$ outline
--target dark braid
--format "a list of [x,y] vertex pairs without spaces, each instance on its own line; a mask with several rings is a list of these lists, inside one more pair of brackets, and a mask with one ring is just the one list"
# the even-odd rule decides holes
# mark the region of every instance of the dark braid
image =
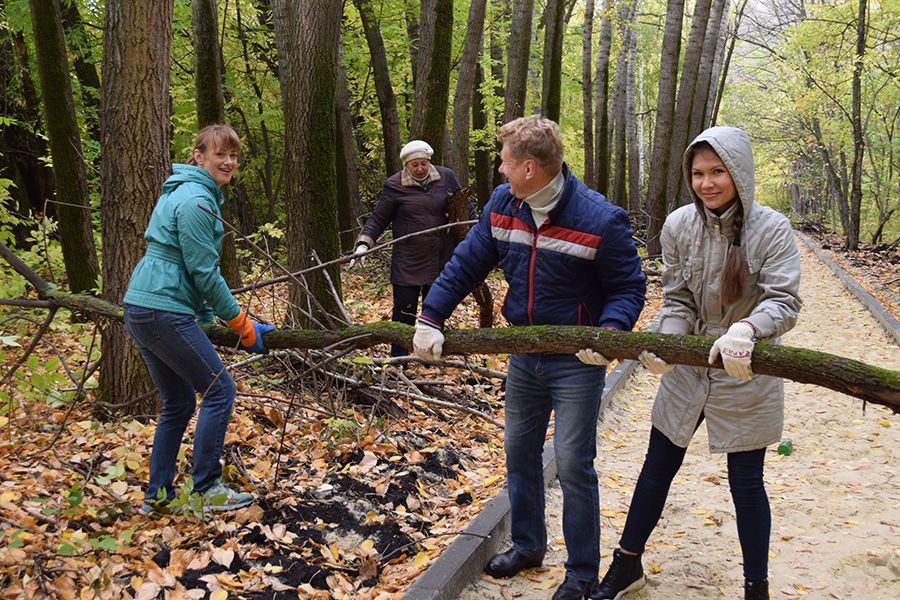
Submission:
[[732,222],[732,228],[733,240],[726,257],[720,283],[720,294],[724,304],[732,304],[741,298],[746,285],[748,269],[747,262],[741,250],[744,216],[743,207],[738,196],[737,201],[737,209]]

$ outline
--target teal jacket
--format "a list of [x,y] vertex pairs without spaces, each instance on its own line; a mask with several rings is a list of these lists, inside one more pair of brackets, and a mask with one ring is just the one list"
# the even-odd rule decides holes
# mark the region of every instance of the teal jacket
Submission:
[[237,317],[240,309],[219,270],[218,261],[224,230],[223,223],[197,206],[202,207],[220,217],[224,198],[211,176],[203,169],[192,165],[176,164],[173,168],[173,174],[166,180],[144,235],[148,245],[146,252],[132,274],[124,299],[125,304],[176,313],[198,316],[202,322],[211,322],[213,314],[227,320]]

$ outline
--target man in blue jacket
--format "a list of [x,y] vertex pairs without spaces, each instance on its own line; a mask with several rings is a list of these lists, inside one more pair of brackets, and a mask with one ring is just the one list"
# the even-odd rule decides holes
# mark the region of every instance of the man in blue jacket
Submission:
[[[549,119],[532,115],[505,124],[499,132],[502,163],[500,170],[509,181],[495,190],[480,219],[460,245],[431,288],[417,322],[413,343],[415,353],[423,358],[440,359],[443,343],[442,325],[462,299],[499,264],[509,285],[502,315],[513,325],[586,325],[630,331],[645,303],[645,281],[626,213],[578,180],[564,163],[559,126]],[[484,571],[493,577],[510,577],[524,569],[541,565],[547,546],[541,454],[551,412],[555,413],[554,444],[563,499],[563,530],[568,554],[565,580],[553,596],[554,600],[583,599],[596,583],[599,567],[600,512],[597,476],[593,463],[596,453],[596,425],[608,359],[588,348],[573,355],[523,354],[510,356],[505,401],[505,452],[510,503],[512,548],[491,558]]]

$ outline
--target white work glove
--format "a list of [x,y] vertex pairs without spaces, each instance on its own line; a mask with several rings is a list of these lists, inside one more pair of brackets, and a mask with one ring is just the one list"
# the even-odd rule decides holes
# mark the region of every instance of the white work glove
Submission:
[[598,366],[606,366],[610,361],[604,356],[589,348],[585,348],[575,353],[575,355],[583,364]]
[[413,341],[413,353],[420,358],[428,360],[440,360],[442,353],[442,349],[444,341],[444,335],[440,330],[417,319]]
[[638,359],[645,369],[651,373],[657,375],[661,375],[673,369],[675,365],[669,364],[655,354],[648,351],[643,351],[638,355]]
[[361,267],[364,263],[366,258],[367,257],[363,254],[368,251],[369,248],[367,244],[360,243],[356,248],[354,252],[354,258],[349,262],[348,268],[352,269],[358,263]]
[[726,372],[732,376],[746,381],[752,379],[751,360],[754,342],[755,329],[749,324],[745,322],[737,322],[732,324],[728,331],[714,342],[709,354],[709,363],[713,364],[716,358],[720,354]]

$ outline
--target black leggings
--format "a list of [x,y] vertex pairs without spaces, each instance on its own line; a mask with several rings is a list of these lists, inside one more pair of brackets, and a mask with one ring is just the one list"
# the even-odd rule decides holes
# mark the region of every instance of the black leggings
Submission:
[[[420,297],[424,300],[430,289],[430,285],[426,286],[408,286],[392,285],[393,293],[393,301],[392,320],[396,322],[405,323],[414,326],[418,312],[418,306]],[[404,356],[410,354],[407,350],[401,346],[391,345],[391,357]]]
[[[738,533],[744,561],[743,567],[745,580],[756,581],[767,578],[768,553],[771,524],[771,514],[763,479],[763,467],[766,448],[756,450],[728,453],[728,479],[735,510]],[[654,426],[651,431],[648,450],[631,502],[619,547],[630,552],[640,553],[644,551],[646,542],[661,516],[670,486],[683,461],[687,449],[676,446]]]

